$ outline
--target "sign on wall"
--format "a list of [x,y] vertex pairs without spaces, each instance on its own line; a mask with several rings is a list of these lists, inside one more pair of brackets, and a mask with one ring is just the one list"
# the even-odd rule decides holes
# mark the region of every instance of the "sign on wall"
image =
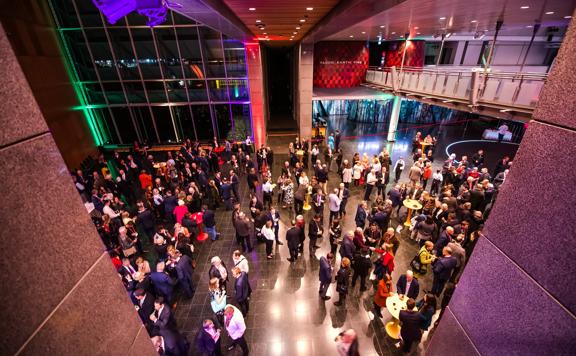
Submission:
[[314,50],[314,64],[313,83],[314,87],[325,88],[348,88],[358,86],[363,82],[368,68],[369,58],[369,54],[368,49],[363,42],[353,42],[343,41],[341,42],[320,42],[315,45]]

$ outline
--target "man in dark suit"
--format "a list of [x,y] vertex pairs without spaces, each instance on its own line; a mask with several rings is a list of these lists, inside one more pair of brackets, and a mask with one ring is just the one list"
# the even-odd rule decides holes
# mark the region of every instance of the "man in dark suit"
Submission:
[[148,332],[152,332],[152,325],[151,321],[149,317],[155,310],[154,306],[154,302],[155,298],[151,293],[146,293],[145,289],[139,288],[134,291],[134,298],[137,300],[136,309],[143,323],[147,327]]
[[367,211],[368,205],[364,202],[360,204],[359,203],[355,217],[355,222],[357,227],[359,227],[364,228],[367,216]]
[[359,254],[355,254],[354,258],[354,262],[352,266],[354,272],[351,285],[354,289],[358,277],[360,280],[360,292],[364,292],[367,288],[365,283],[372,264],[370,257],[370,251],[366,246]]
[[165,262],[159,262],[156,266],[156,272],[152,272],[150,277],[155,291],[157,296],[162,296],[167,304],[171,305],[172,301],[173,289],[176,283],[168,274],[164,272],[165,268]]
[[404,353],[409,353],[413,342],[418,342],[421,338],[421,331],[420,326],[422,321],[420,315],[417,310],[416,312],[414,309],[416,302],[412,299],[407,300],[407,310],[401,310],[399,314],[399,319],[401,323],[401,331],[400,333],[403,341],[403,345],[402,349]]
[[224,201],[225,208],[227,211],[232,210],[232,206],[233,202],[232,197],[232,185],[228,182],[227,178],[223,178],[222,183],[220,187],[221,196],[223,201]]
[[347,232],[344,236],[339,252],[342,258],[347,257],[351,262],[354,258],[354,256],[356,252],[356,247],[354,244],[353,240],[354,236],[351,232]]
[[309,245],[309,250],[311,255],[315,254],[314,253],[316,248],[320,248],[316,244],[318,238],[321,238],[323,234],[323,227],[321,221],[321,215],[316,214],[313,218],[309,223],[308,227]]
[[340,218],[342,219],[345,217],[346,213],[346,208],[347,202],[350,196],[350,193],[348,188],[346,188],[344,183],[340,183],[339,187],[339,191],[338,195],[341,200],[339,214],[340,212]]
[[175,208],[178,204],[178,199],[177,197],[173,195],[171,190],[167,190],[166,195],[164,199],[164,203],[165,215],[172,224],[175,220],[174,219],[173,212]]
[[446,228],[440,235],[434,246],[434,248],[436,252],[436,256],[441,256],[442,254],[443,248],[447,246],[449,242],[451,242],[453,238],[454,232],[454,228],[451,226],[447,226]]
[[145,208],[144,204],[140,200],[137,204],[138,213],[136,221],[137,226],[141,228],[145,233],[151,242],[155,233],[155,226],[154,215],[150,210]]
[[408,199],[419,200],[422,194],[423,190],[420,185],[420,183],[417,183],[413,186],[415,187],[410,187],[408,190],[407,197]]
[[205,355],[210,355],[221,356],[221,344],[220,339],[221,330],[217,328],[212,319],[204,319],[202,326],[196,335],[195,344],[197,351],[201,352]]
[[242,272],[237,266],[232,269],[232,273],[235,279],[236,277],[235,286],[235,298],[244,317],[246,317],[249,311],[249,300],[252,290],[246,272]]
[[290,256],[287,260],[291,262],[296,262],[298,255],[298,249],[300,241],[300,229],[296,225],[296,223],[293,219],[292,223],[292,227],[286,232],[286,238],[289,250]]
[[149,316],[149,318],[152,322],[153,331],[152,334],[159,335],[161,331],[168,329],[171,330],[176,330],[176,323],[170,308],[169,306],[165,304],[163,297],[157,297],[154,303],[154,311]]
[[446,283],[448,282],[451,276],[454,269],[456,268],[457,262],[456,258],[452,256],[452,251],[450,247],[444,247],[442,251],[442,257],[437,259],[433,264],[433,286],[431,291],[434,295],[439,296],[442,292]]
[[183,255],[178,251],[175,251],[174,266],[177,274],[178,282],[184,293],[187,298],[192,298],[195,290],[192,278],[193,271],[192,264],[190,257]]
[[184,356],[188,355],[189,345],[188,340],[179,333],[173,330],[164,330],[160,332],[159,331],[159,335],[153,336],[151,339],[153,345],[160,356]]
[[320,264],[319,273],[320,286],[319,291],[320,297],[324,300],[328,300],[331,298],[326,295],[328,288],[332,280],[332,270],[331,263],[335,257],[330,251],[325,258],[323,255],[320,259],[319,266]]
[[398,280],[397,285],[397,293],[403,295],[407,296],[408,298],[417,299],[419,292],[419,284],[417,279],[413,277],[413,273],[411,270],[407,270],[406,274],[401,275]]

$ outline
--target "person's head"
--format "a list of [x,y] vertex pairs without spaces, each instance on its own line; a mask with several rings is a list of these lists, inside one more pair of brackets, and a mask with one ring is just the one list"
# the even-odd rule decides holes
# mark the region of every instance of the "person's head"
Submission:
[[446,229],[447,234],[450,235],[454,234],[454,228],[452,226],[448,226]]
[[137,300],[141,300],[145,298],[146,293],[144,289],[142,288],[137,288],[134,292],[134,296]]
[[345,257],[343,258],[342,259],[341,264],[343,268],[345,268],[349,267],[351,263],[349,258]]
[[407,282],[411,282],[413,279],[413,272],[411,270],[407,270],[406,273],[406,278]]
[[210,319],[205,319],[203,322],[203,329],[207,331],[211,330],[215,328],[214,322]]
[[349,240],[353,240],[354,238],[354,231],[348,231],[347,233],[346,231],[345,238]]
[[452,254],[452,249],[449,247],[447,246],[443,248],[442,253],[443,256],[451,256]]
[[436,310],[437,302],[436,297],[431,293],[426,293],[423,298],[426,305],[433,310]]
[[331,252],[329,252],[326,256],[326,257],[328,261],[332,261],[334,258],[334,254]]
[[163,262],[158,262],[156,266],[156,271],[161,273],[164,272],[165,268],[165,263]]
[[434,243],[430,241],[427,241],[426,240],[425,245],[426,250],[431,251],[432,251],[433,247],[434,247]]
[[414,308],[416,304],[414,300],[415,299],[409,298],[407,302],[407,310],[412,311]]
[[164,299],[163,297],[157,297],[154,302],[154,306],[155,310],[160,310],[164,305],[165,304]]
[[338,218],[334,218],[332,221],[332,225],[334,226],[338,226],[340,221]]
[[234,307],[230,306],[227,306],[224,311],[225,316],[228,317],[232,317],[234,313]]
[[241,255],[241,251],[237,250],[236,249],[233,253],[233,258],[240,258],[242,254]]
[[140,265],[144,264],[145,260],[142,256],[138,256],[140,257],[136,258],[136,265],[140,266]]
[[216,277],[209,279],[209,289],[213,291],[218,289],[219,287],[219,279]]
[[212,256],[211,263],[212,265],[219,266],[221,264],[221,260],[219,256],[214,256],[213,258]]

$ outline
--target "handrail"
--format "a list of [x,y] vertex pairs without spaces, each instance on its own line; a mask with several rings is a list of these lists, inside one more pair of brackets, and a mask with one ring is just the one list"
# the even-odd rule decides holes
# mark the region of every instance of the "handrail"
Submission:
[[[546,80],[547,76],[547,73],[528,72],[505,72],[501,71],[484,73],[483,71],[477,71],[482,76],[486,76],[489,78],[499,78],[518,79],[522,78],[530,80]],[[436,74],[453,75],[468,74],[471,76],[473,72],[471,68],[454,70],[438,69],[431,69],[424,67],[407,67],[403,67],[403,72],[411,72]],[[380,72],[390,72],[392,67],[377,67],[371,66],[367,69],[370,70]]]

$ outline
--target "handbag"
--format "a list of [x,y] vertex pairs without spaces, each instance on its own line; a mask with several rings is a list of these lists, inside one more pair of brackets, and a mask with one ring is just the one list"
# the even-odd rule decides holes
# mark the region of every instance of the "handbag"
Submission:
[[420,252],[414,257],[410,263],[410,266],[412,270],[418,273],[422,274],[424,273],[423,269],[423,265],[421,262],[420,257],[422,252]]
[[222,311],[224,311],[223,310],[227,304],[227,296],[228,295],[224,294],[222,300],[223,301],[219,304],[217,303],[216,298],[213,298],[211,301],[211,307],[214,313],[218,313]]
[[123,249],[123,253],[125,257],[129,257],[136,253],[137,253],[137,251],[136,247],[133,246],[127,249]]

